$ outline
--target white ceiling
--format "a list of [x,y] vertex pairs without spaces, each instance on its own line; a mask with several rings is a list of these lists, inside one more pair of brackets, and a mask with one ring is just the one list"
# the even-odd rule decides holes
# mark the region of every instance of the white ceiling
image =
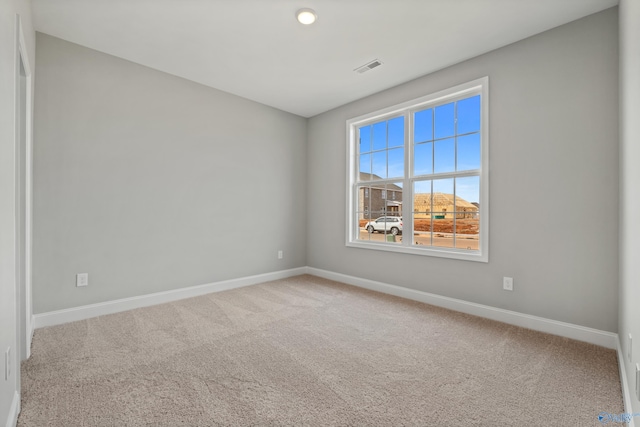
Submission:
[[[309,117],[557,26],[616,5],[618,0],[32,0],[35,27],[38,31],[293,113]],[[318,16],[317,22],[310,26],[300,25],[294,17],[296,10],[304,7],[314,8]],[[374,59],[382,60],[382,66],[360,75],[352,70]]]

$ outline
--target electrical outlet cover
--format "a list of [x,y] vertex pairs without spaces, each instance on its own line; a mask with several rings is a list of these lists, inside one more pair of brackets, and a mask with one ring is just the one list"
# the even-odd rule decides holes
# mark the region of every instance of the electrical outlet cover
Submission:
[[88,273],[80,273],[76,275],[76,285],[77,287],[81,287],[88,286]]

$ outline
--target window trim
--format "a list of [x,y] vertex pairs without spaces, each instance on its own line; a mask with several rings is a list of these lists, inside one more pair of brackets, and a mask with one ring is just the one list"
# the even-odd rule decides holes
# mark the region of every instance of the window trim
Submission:
[[[346,246],[350,247],[375,250],[480,262],[488,262],[489,256],[489,78],[487,76],[408,101],[347,120],[346,125],[346,170],[347,174],[346,203]],[[480,227],[478,251],[471,252],[455,248],[427,247],[418,247],[408,244],[400,245],[358,240],[355,216],[357,209],[356,184],[358,180],[358,152],[357,129],[362,126],[389,119],[399,115],[407,115],[408,119],[405,123],[405,152],[403,188],[407,188],[416,180],[410,172],[413,162],[412,142],[409,138],[413,124],[413,112],[429,107],[463,98],[476,93],[481,94],[481,154],[479,174],[480,184]],[[411,235],[413,228],[413,198],[409,197],[408,206],[403,206],[403,229]]]

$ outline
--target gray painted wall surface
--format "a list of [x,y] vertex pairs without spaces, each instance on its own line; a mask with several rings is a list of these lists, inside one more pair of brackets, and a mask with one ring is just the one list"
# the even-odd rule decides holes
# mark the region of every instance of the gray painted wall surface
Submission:
[[[310,119],[307,126],[304,119],[41,34],[38,38],[38,62],[36,91],[34,309],[36,313],[306,265],[609,331],[617,331],[618,178],[617,119],[617,10],[611,9],[484,55]],[[486,75],[490,76],[491,208],[490,262],[486,264],[346,248],[344,244],[345,182],[345,121],[350,118]],[[74,280],[76,272],[90,273],[90,287],[76,290]],[[501,276],[515,277],[515,292],[501,290]],[[276,250],[285,250],[285,260],[277,261]]]
[[[48,36],[38,32],[35,113],[34,276],[34,314],[306,265],[306,119]],[[75,274],[89,272],[89,287],[75,288]],[[284,250],[284,260],[277,260],[277,250]]]
[[[0,365],[0,424],[5,426],[10,415],[10,408],[15,394],[20,388],[19,372],[16,299],[16,243],[15,239],[16,221],[16,200],[15,191],[16,181],[15,146],[16,74],[16,14],[20,14],[30,67],[35,66],[35,36],[31,21],[31,6],[29,1],[9,0],[0,3]],[[5,382],[4,373],[4,355],[7,348],[11,348],[11,360],[12,374]]]
[[[356,276],[607,331],[617,332],[618,232],[618,71],[617,8],[612,8],[358,101],[309,119],[308,130],[308,221],[307,262],[309,266]],[[484,76],[490,78],[490,210],[489,263],[450,260],[345,247],[346,120]],[[514,276],[514,292],[502,291],[502,276]],[[362,78],[374,78],[375,70]]]
[[[640,94],[640,16],[640,3],[634,0],[621,0],[620,5],[620,158],[620,196],[621,200],[620,219],[620,269],[619,334],[629,387],[632,395],[633,413],[640,413],[640,402],[634,392],[635,386],[635,364],[640,362],[640,224],[638,220],[640,213]],[[631,361],[627,357],[629,347],[628,333],[633,335],[632,356]],[[635,418],[635,424],[640,425],[640,418]]]

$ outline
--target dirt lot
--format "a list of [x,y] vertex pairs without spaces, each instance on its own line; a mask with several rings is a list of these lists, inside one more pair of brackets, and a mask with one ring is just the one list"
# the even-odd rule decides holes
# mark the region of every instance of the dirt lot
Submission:
[[[460,234],[479,234],[479,219],[456,219],[456,232]],[[449,233],[453,233],[453,219],[433,219],[433,232]],[[415,219],[415,231],[431,231],[431,219]],[[359,224],[361,228],[369,221],[365,220],[360,220]]]

